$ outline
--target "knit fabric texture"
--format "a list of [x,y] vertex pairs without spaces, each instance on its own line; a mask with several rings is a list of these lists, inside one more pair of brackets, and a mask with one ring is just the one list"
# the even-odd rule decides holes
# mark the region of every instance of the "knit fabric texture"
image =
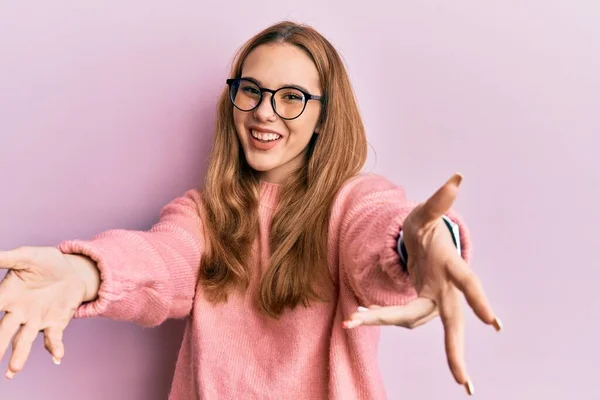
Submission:
[[[344,330],[341,323],[361,306],[380,305],[403,305],[416,298],[416,293],[408,277],[401,267],[396,245],[403,221],[416,204],[408,201],[402,188],[375,174],[361,174],[347,182],[338,193],[333,205],[329,224],[328,265],[334,285],[331,302],[314,302],[308,308],[301,305],[285,312],[277,321],[258,311],[256,298],[262,275],[268,266],[270,222],[277,203],[280,185],[260,182],[259,220],[260,232],[253,247],[252,257],[247,261],[254,272],[248,289],[231,292],[226,303],[213,304],[203,297],[201,285],[197,285],[200,261],[205,245],[203,231],[201,193],[192,189],[164,207],[156,224],[149,231],[109,230],[88,240],[63,241],[58,247],[65,254],[84,254],[96,261],[102,277],[97,300],[79,306],[75,318],[103,317],[136,323],[148,327],[158,325],[170,318],[188,318],[169,397],[173,400],[250,400],[313,399],[350,400],[354,399],[377,400],[387,398],[378,364],[379,327],[365,327]],[[450,218],[460,226],[463,258],[468,261],[470,254],[469,232],[456,215],[449,212]],[[398,362],[409,362],[398,353]]]

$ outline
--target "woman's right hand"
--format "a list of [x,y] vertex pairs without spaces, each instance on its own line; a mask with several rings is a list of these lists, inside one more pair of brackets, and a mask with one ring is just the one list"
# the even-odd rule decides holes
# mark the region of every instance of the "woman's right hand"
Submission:
[[97,296],[100,280],[98,269],[93,261],[83,256],[63,254],[55,247],[21,247],[13,250],[0,252],[0,269],[9,270],[0,284],[0,312],[5,312],[0,321],[0,362],[5,355],[12,340],[12,353],[6,374],[7,378],[12,379],[16,373],[22,370],[31,350],[32,345],[39,332],[44,332],[44,345],[52,356],[55,364],[59,364],[64,356],[63,331],[73,317],[77,308],[84,302],[94,300]]

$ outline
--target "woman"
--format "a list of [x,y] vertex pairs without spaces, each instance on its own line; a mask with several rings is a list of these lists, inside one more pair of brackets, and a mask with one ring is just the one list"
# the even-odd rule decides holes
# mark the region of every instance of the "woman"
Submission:
[[20,248],[0,253],[0,267],[10,270],[0,285],[0,310],[7,312],[0,323],[0,360],[13,342],[7,378],[22,370],[38,331],[44,332],[45,346],[58,364],[64,356],[62,333],[71,318],[101,316],[155,327],[170,318],[189,317],[174,376],[170,399],[281,399],[378,399],[386,397],[377,363],[378,330],[363,325],[419,326],[440,314],[445,330],[446,349],[450,368],[457,382],[473,392],[463,359],[463,321],[459,299],[462,291],[480,320],[501,329],[475,275],[468,268],[469,240],[466,228],[450,211],[461,177],[456,174],[424,204],[409,204],[402,189],[378,176],[359,173],[365,162],[367,145],[363,125],[345,68],[333,46],[312,28],[283,21],[254,36],[240,50],[219,102],[213,145],[204,189],[189,191],[163,208],[158,222],[148,232],[116,230],[105,232],[88,241],[65,241],[56,248]]

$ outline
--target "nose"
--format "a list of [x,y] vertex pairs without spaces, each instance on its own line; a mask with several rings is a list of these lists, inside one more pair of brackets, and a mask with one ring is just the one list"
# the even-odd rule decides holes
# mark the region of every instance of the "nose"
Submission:
[[263,92],[263,95],[260,103],[254,112],[256,118],[261,121],[272,121],[276,118],[276,114],[271,103],[272,94],[267,92]]

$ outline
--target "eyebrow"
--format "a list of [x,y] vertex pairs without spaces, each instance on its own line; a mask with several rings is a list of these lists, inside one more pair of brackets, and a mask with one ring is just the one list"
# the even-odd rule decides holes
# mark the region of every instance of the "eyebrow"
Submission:
[[[312,94],[312,92],[300,85],[291,83],[287,83],[280,86],[281,87],[293,87],[304,91]],[[257,84],[257,85],[262,86],[261,81],[253,77],[247,76],[241,76],[241,79],[246,79],[252,81]]]

